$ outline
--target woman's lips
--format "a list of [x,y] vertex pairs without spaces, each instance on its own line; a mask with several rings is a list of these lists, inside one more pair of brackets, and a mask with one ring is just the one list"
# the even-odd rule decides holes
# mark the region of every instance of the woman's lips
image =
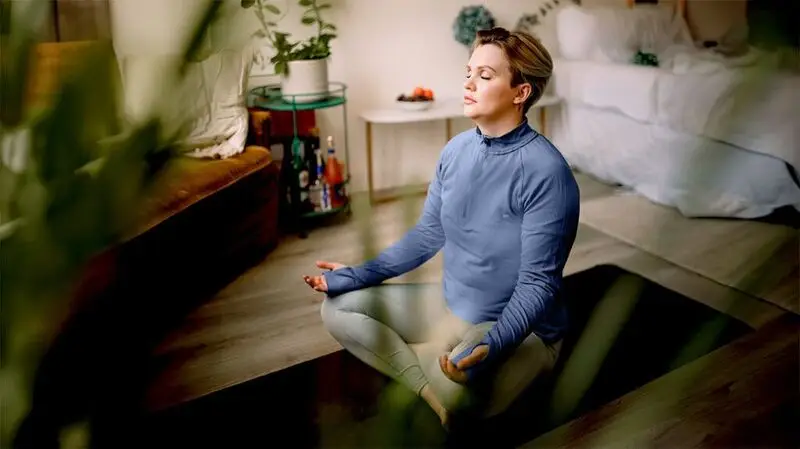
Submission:
[[470,96],[466,95],[463,98],[465,104],[472,104],[476,103],[476,100]]

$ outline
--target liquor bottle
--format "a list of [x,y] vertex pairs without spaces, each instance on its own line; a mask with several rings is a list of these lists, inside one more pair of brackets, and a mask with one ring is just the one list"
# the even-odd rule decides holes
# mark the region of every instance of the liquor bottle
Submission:
[[272,143],[271,126],[271,112],[249,107],[248,112],[250,120],[249,122],[247,138],[246,139],[247,145],[254,145],[269,148]]
[[294,177],[291,181],[293,188],[296,192],[292,197],[293,204],[291,205],[300,213],[308,212],[309,207],[309,175],[308,170],[302,156],[303,152],[303,147],[302,143],[299,139],[295,138],[292,144],[292,170]]
[[330,186],[331,196],[331,202],[334,208],[343,204],[346,198],[344,190],[344,178],[342,172],[342,165],[336,157],[333,136],[328,136],[327,141],[327,158],[324,171],[326,183]]
[[[319,135],[319,128],[314,127],[309,129],[308,135],[303,137],[305,144],[305,152],[304,156],[308,167],[308,171],[310,176],[309,183],[313,185],[317,176],[317,168],[318,160],[316,156],[317,152],[321,147]],[[323,159],[323,173],[324,171],[324,157]]]

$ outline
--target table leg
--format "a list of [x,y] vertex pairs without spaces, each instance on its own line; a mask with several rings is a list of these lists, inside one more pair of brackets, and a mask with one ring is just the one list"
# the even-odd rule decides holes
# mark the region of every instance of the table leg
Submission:
[[542,135],[546,136],[546,107],[540,107],[539,110],[540,132]]
[[446,121],[446,132],[447,142],[449,142],[452,138],[452,122],[451,118],[447,118]]
[[368,120],[365,124],[366,128],[366,142],[367,172],[368,192],[370,204],[374,204],[373,191],[373,183],[372,160],[372,124]]

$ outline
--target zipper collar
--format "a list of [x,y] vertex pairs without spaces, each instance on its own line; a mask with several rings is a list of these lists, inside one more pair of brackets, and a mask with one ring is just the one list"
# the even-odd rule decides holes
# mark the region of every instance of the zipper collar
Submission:
[[535,138],[538,134],[529,124],[526,116],[519,125],[510,131],[503,135],[494,137],[483,134],[477,126],[475,128],[476,137],[481,151],[496,154],[502,154],[511,152],[525,145]]

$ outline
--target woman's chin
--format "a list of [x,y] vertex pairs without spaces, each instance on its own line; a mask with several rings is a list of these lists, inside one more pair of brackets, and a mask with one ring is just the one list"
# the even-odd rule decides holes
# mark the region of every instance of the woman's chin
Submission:
[[479,116],[479,112],[475,104],[464,104],[463,111],[465,116],[469,118],[473,119]]

